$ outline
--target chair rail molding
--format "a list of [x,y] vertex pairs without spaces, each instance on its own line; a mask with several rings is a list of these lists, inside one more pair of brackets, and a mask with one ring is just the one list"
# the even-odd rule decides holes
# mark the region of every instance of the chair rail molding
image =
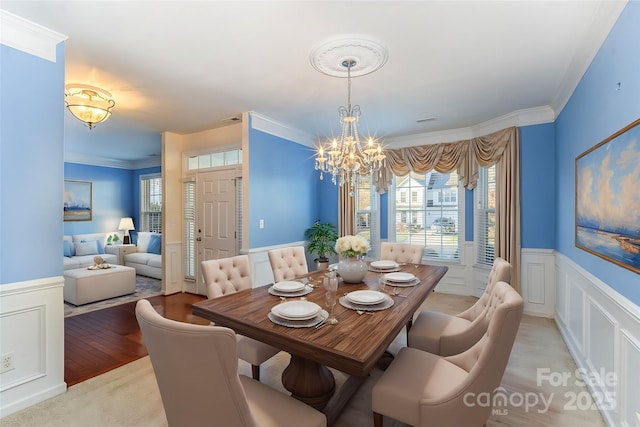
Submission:
[[574,380],[583,380],[591,392],[593,404],[598,406],[607,424],[611,426],[622,426],[633,427],[638,425],[637,414],[640,410],[640,384],[637,380],[640,376],[640,308],[611,288],[563,254],[556,253],[556,322],[563,338],[578,368],[581,378],[576,378],[574,373],[569,373]]

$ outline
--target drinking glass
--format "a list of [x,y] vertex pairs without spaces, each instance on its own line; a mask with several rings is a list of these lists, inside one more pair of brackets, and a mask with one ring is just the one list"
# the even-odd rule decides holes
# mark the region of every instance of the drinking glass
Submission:
[[332,324],[338,323],[338,320],[334,317],[333,312],[335,305],[337,301],[337,296],[338,280],[335,272],[331,272],[324,280],[325,294],[325,304],[330,310],[329,318],[327,319],[327,323]]

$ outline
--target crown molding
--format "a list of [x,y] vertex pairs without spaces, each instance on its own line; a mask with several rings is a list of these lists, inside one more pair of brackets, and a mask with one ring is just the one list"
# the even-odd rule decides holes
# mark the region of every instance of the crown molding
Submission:
[[554,110],[549,106],[542,106],[533,108],[518,110],[488,121],[469,127],[435,132],[416,134],[392,138],[386,138],[385,143],[385,148],[392,149],[406,147],[440,143],[453,142],[486,135],[490,133],[514,126],[526,126],[553,122],[556,117]]
[[1,9],[0,10],[0,44],[2,44],[52,62],[56,63],[56,45],[61,42],[67,40],[67,36],[48,29],[44,27]]
[[161,166],[161,157],[154,157],[149,159],[129,161],[113,159],[96,156],[70,152],[64,152],[64,162],[74,163],[86,165],[106,167],[133,170],[159,166]]
[[586,31],[582,34],[582,38],[588,40],[581,45],[588,47],[575,53],[567,65],[565,76],[556,93],[556,97],[550,103],[552,109],[559,114],[571,97],[593,60],[605,41],[628,2],[627,0],[617,0],[613,1],[600,2],[593,14],[591,22]]
[[251,128],[298,143],[305,146],[314,147],[315,145],[314,138],[307,133],[283,124],[253,111],[249,112],[250,118],[250,124]]

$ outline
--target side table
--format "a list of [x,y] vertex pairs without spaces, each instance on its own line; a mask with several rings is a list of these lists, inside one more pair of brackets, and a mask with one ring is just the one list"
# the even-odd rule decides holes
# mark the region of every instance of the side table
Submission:
[[109,245],[105,246],[105,252],[111,254],[117,255],[118,259],[118,265],[124,265],[124,257],[125,255],[137,252],[137,246],[133,244],[121,244],[119,245]]

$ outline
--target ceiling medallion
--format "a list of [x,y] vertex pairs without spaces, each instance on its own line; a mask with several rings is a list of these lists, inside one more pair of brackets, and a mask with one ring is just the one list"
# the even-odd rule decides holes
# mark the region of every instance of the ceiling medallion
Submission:
[[324,43],[312,51],[310,59],[313,66],[322,73],[336,77],[347,77],[348,85],[347,105],[339,108],[339,115],[341,130],[340,138],[334,138],[326,143],[318,145],[315,160],[315,170],[320,171],[321,181],[325,173],[331,175],[333,183],[341,185],[345,184],[349,185],[349,194],[353,196],[358,177],[365,177],[379,171],[385,162],[386,156],[382,149],[382,145],[371,137],[366,138],[366,142],[361,140],[358,131],[358,125],[361,113],[359,105],[351,105],[351,77],[365,75],[373,72],[383,66],[388,57],[387,49],[379,43],[361,38],[349,38],[329,41]]

